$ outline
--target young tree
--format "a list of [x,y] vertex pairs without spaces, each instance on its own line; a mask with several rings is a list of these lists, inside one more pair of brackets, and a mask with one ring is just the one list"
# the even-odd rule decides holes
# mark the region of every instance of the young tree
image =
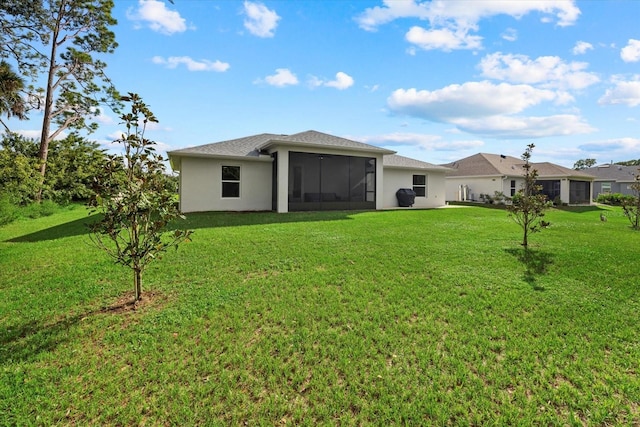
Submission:
[[573,168],[575,170],[581,170],[594,166],[596,163],[596,159],[588,158],[586,159],[581,159],[575,162]]
[[[32,99],[36,99],[43,113],[39,154],[41,181],[44,182],[50,143],[63,131],[69,129],[83,129],[91,133],[97,128],[97,124],[86,119],[100,115],[99,105],[109,104],[116,108],[118,103],[112,102],[117,93],[104,73],[106,63],[97,59],[97,55],[113,52],[117,45],[114,34],[108,27],[117,24],[111,13],[114,4],[112,0],[7,0],[0,8],[1,15],[0,26],[3,32],[0,41],[6,43],[0,51],[1,56],[15,58],[21,72],[35,79],[45,75],[45,88],[31,88]],[[36,199],[41,199],[41,191],[37,191]]]
[[536,184],[538,175],[537,170],[533,169],[530,163],[529,163],[534,144],[529,144],[521,157],[525,162],[523,166],[524,174],[524,183],[521,189],[513,196],[511,205],[508,206],[509,214],[523,229],[523,239],[522,246],[528,249],[528,242],[529,234],[537,232],[551,224],[543,220],[545,212],[549,205],[546,195],[540,192],[542,187]]
[[640,230],[640,168],[639,171],[635,176],[635,180],[633,184],[631,184],[631,188],[634,193],[632,199],[624,199],[622,203],[623,211],[625,215],[630,220],[632,228],[636,230]]
[[178,229],[168,232],[167,227],[171,221],[184,217],[180,213],[175,202],[175,192],[170,189],[170,182],[166,179],[165,172],[164,158],[155,152],[154,142],[144,137],[148,122],[157,122],[156,118],[138,95],[130,93],[121,99],[131,104],[131,112],[121,116],[127,131],[116,141],[124,145],[124,155],[110,155],[104,171],[96,177],[95,186],[96,195],[89,204],[104,216],[101,220],[90,225],[92,241],[99,247],[103,249],[120,264],[128,267],[133,271],[134,301],[140,300],[142,289],[142,275],[148,264],[170,248],[177,248],[179,244],[190,238],[191,231]]

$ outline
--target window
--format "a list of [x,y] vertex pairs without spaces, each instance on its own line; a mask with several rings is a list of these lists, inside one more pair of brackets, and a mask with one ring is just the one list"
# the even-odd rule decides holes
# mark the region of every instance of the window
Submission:
[[510,196],[513,197],[516,193],[516,180],[511,180],[510,183]]
[[416,194],[416,197],[426,197],[426,175],[413,175],[413,190]]
[[222,166],[222,198],[240,198],[240,166]]
[[611,193],[611,182],[602,182],[601,185],[601,192],[604,193]]

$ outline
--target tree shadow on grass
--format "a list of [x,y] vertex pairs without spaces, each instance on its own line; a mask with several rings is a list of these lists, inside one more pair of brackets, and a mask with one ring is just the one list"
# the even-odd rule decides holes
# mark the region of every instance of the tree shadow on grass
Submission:
[[518,248],[514,249],[506,249],[506,252],[514,256],[524,267],[523,280],[532,286],[533,289],[537,291],[543,291],[546,289],[537,283],[537,277],[546,274],[549,266],[553,264],[553,254],[548,252],[541,251],[528,248]]
[[89,230],[87,226],[89,224],[98,221],[101,215],[95,214],[80,219],[61,224],[21,236],[6,240],[7,242],[16,243],[23,243],[44,241],[89,234]]
[[[325,211],[293,212],[284,214],[268,211],[263,212],[206,212],[185,214],[187,220],[179,220],[172,223],[167,227],[167,231],[178,229],[201,229],[223,227],[276,224],[283,223],[330,221],[351,219],[353,215],[367,211]],[[37,242],[81,235],[85,235],[89,233],[88,225],[97,221],[101,218],[101,214],[95,214],[87,217],[7,240],[5,242],[20,243]]]
[[8,325],[0,329],[0,366],[10,362],[22,362],[34,360],[39,354],[55,350],[59,346],[67,342],[71,339],[70,331],[81,322],[93,316],[101,314],[120,314],[135,311],[145,306],[161,303],[167,299],[162,294],[147,292],[141,301],[133,303],[133,292],[127,292],[111,305],[99,309],[87,311],[79,314],[69,315],[63,318],[52,322],[45,319],[27,321],[21,324]]

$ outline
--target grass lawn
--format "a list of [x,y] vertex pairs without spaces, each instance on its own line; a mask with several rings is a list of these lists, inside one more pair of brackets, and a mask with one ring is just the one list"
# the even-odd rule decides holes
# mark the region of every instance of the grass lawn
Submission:
[[[148,268],[142,285],[147,297],[136,310],[117,309],[123,295],[131,297],[131,274],[90,244],[83,227],[88,213],[78,205],[45,218],[22,220],[0,228],[0,425],[105,424],[128,425],[532,425],[640,425],[640,233],[632,231],[620,209],[551,210],[547,216],[553,226],[531,237],[531,250],[526,254],[520,245],[521,231],[504,211],[479,207],[371,212],[275,213],[210,213],[189,215],[187,226],[195,230],[192,241]],[[599,221],[600,211],[608,215],[608,222]]]

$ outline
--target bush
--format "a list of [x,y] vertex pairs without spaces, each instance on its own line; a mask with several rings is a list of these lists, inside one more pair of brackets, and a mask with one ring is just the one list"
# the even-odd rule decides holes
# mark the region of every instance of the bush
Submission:
[[22,209],[22,215],[26,217],[34,219],[37,218],[49,216],[55,213],[60,207],[54,202],[50,200],[44,200],[40,203],[33,203],[26,206]]
[[18,208],[10,201],[8,196],[5,195],[0,198],[0,226],[8,224],[16,220],[19,216]]
[[605,204],[615,206],[622,206],[625,202],[630,203],[635,199],[632,195],[626,195],[619,193],[606,193],[604,194],[599,194],[595,201],[598,203]]

